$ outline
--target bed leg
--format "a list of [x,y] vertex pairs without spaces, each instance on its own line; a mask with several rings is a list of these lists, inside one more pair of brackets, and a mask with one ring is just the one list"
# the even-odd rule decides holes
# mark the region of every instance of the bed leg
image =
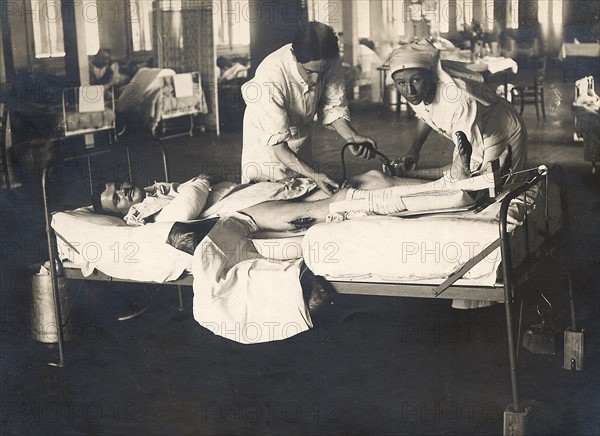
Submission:
[[509,354],[511,383],[513,406],[515,411],[519,413],[518,384],[518,376],[515,344],[511,308],[512,303],[508,298],[505,302],[506,323]]
[[56,245],[53,236],[50,219],[50,213],[48,201],[48,196],[46,184],[47,179],[48,167],[45,167],[42,173],[42,189],[44,205],[45,227],[49,252],[50,270],[54,303],[54,309],[58,342],[59,361],[56,363],[53,362],[47,363],[51,366],[64,367],[64,351],[63,320],[62,318],[60,288],[58,282],[57,260],[55,254]]
[[503,436],[521,436],[525,435],[525,426],[527,411],[519,412],[514,410],[512,404],[508,405],[504,412],[504,421]]
[[191,113],[190,115],[190,125],[189,136],[192,137],[193,137],[194,125],[194,117]]
[[183,303],[183,297],[182,286],[180,285],[178,285],[178,291],[179,305],[178,310],[181,312],[183,312],[184,308]]
[[564,353],[563,368],[570,370],[583,370],[584,354],[584,334],[583,330],[577,330],[576,325],[575,306],[574,297],[572,272],[569,270],[568,277],[568,285],[570,309],[571,321],[571,326],[564,331]]
[[512,303],[509,297],[508,289],[505,288],[505,307],[507,334],[509,353],[511,382],[512,394],[512,403],[508,405],[504,412],[504,421],[503,436],[520,436],[525,435],[525,426],[527,410],[521,407],[519,403],[518,390],[517,352],[515,344],[512,315]]

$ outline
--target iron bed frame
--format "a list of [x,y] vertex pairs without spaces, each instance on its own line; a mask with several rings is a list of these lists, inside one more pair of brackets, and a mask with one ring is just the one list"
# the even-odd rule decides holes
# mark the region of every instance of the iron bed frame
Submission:
[[[338,294],[427,298],[457,299],[474,299],[504,303],[508,344],[512,398],[504,413],[504,434],[524,434],[526,412],[521,409],[519,401],[517,354],[519,332],[515,335],[513,320],[513,305],[520,296],[515,290],[529,278],[539,260],[556,252],[568,231],[568,207],[565,187],[561,179],[557,183],[560,189],[560,206],[562,225],[551,235],[548,208],[548,176],[562,173],[561,167],[552,167],[547,175],[533,169],[531,177],[506,195],[501,204],[499,219],[499,237],[491,244],[438,286],[406,283],[380,283],[357,281],[327,280]],[[519,196],[524,195],[533,185],[546,184],[544,212],[545,224],[544,241],[531,253],[528,242],[526,256],[519,266],[514,266],[511,251],[511,235],[508,229],[508,212],[511,201]],[[57,275],[62,274],[65,279],[143,283],[151,283],[114,278],[96,270],[90,276],[84,277],[79,268],[63,265],[58,258],[55,233],[51,226],[51,215],[48,202],[47,187],[47,168],[44,168],[42,178],[42,183],[47,241],[49,252],[55,315],[57,321],[58,353],[59,361],[50,365],[64,367],[64,351],[63,320],[60,303],[61,299]],[[502,281],[492,286],[468,286],[456,285],[457,281],[469,270],[497,248],[501,249]],[[179,310],[182,310],[182,286],[192,286],[192,275],[184,273],[179,279],[161,284],[177,286],[179,293]],[[572,328],[575,329],[575,320],[574,299],[570,272],[568,287]],[[160,141],[156,141],[162,153],[166,181],[169,181],[166,150]],[[528,214],[526,212],[524,226],[527,242],[529,237],[527,227]],[[521,324],[522,309],[519,314],[519,329]],[[521,309],[524,301],[520,298]]]

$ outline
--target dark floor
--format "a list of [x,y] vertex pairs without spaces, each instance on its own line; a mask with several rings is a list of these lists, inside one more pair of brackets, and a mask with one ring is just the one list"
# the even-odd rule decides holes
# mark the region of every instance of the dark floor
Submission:
[[[87,283],[70,287],[72,341],[66,345],[66,366],[60,369],[46,364],[57,359],[57,346],[38,343],[31,338],[29,308],[29,266],[45,259],[45,240],[39,190],[39,174],[35,167],[25,174],[22,187],[1,193],[2,264],[1,269],[1,366],[0,435],[43,435],[116,434],[139,435],[244,434],[448,434],[502,434],[502,414],[511,397],[503,304],[473,311],[453,310],[448,301],[338,296],[312,330],[282,342],[245,346],[213,336],[196,323],[191,315],[192,289],[184,290],[185,312],[177,312],[177,293],[174,287]],[[526,287],[525,323],[539,322],[534,309],[542,291],[553,304],[551,323],[556,332],[556,355],[536,355],[520,347],[519,362],[521,399],[530,411],[528,430],[533,434],[587,435],[600,434],[598,370],[600,203],[598,176],[592,176],[580,143],[572,142],[573,121],[569,106],[573,98],[572,86],[555,80],[547,83],[547,122],[538,126],[532,106],[526,108],[525,119],[530,132],[530,162],[562,165],[567,176],[572,239],[568,247],[546,261]],[[217,137],[209,133],[167,141],[172,179],[182,181],[203,172],[220,179],[238,179],[241,133],[232,130]],[[399,156],[408,147],[415,121],[402,113],[379,113],[366,103],[352,106],[357,129],[376,138],[383,153]],[[562,369],[562,332],[568,325],[565,270],[574,270],[579,328],[585,329],[585,371],[573,372]],[[120,141],[131,143],[134,177],[141,182],[161,178],[159,154],[147,137],[133,135]],[[64,205],[77,204],[85,193],[81,166],[59,166],[61,194],[52,195]],[[317,160],[339,176],[339,137],[320,127],[317,132]],[[126,174],[123,152],[110,157],[100,156],[94,169],[103,175]],[[450,157],[451,147],[432,135],[425,147],[423,159],[442,162]],[[150,309],[134,320],[119,322],[117,317],[151,300]],[[350,158],[349,174],[377,166]]]

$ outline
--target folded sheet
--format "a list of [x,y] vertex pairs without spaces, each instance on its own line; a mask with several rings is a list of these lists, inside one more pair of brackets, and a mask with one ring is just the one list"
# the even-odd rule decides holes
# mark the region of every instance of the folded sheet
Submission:
[[215,334],[240,343],[251,344],[286,339],[312,327],[311,317],[304,302],[300,281],[301,259],[281,261],[263,258],[245,236],[258,230],[251,219],[241,214],[233,214],[225,218],[221,218],[195,250],[193,263],[194,291],[193,311],[195,320],[200,324]]

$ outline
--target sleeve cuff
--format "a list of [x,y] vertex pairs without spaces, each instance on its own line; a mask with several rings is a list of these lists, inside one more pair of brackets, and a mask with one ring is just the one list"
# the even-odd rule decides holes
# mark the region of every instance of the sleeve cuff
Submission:
[[290,130],[288,128],[288,130],[282,133],[272,134],[267,140],[267,145],[269,146],[273,146],[279,143],[290,140],[292,137]]
[[346,121],[350,122],[350,114],[348,108],[336,107],[338,108],[334,108],[324,111],[324,115],[323,124],[324,126],[328,127],[336,120],[343,117]]

